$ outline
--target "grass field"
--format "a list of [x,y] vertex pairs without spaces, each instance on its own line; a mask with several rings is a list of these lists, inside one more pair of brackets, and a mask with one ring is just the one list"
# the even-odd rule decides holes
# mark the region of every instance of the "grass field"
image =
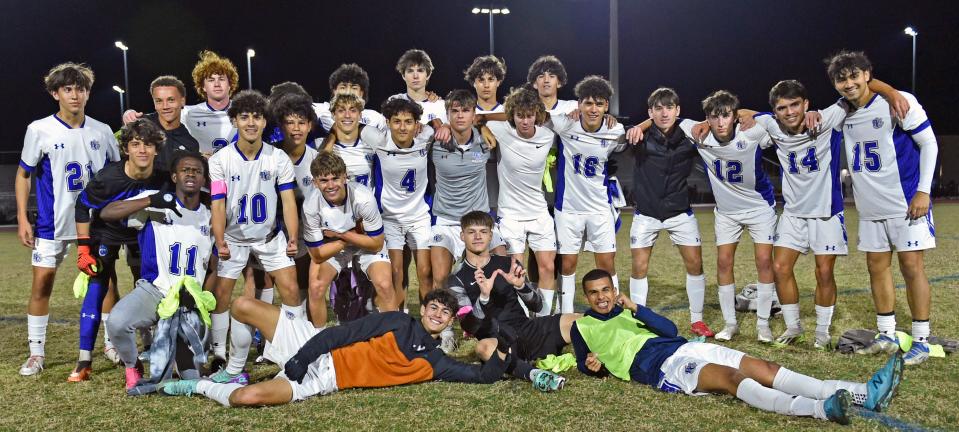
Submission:
[[[761,412],[729,396],[693,397],[660,393],[648,387],[611,379],[600,380],[583,376],[574,369],[565,373],[569,380],[563,392],[542,395],[520,381],[504,381],[490,386],[438,383],[372,390],[350,390],[281,407],[257,409],[227,409],[206,398],[127,397],[123,391],[123,372],[96,354],[92,381],[76,384],[65,382],[75,362],[80,301],[72,297],[70,285],[76,273],[73,254],[62,264],[51,304],[51,324],[48,331],[46,370],[38,377],[20,377],[16,371],[27,356],[25,310],[31,280],[28,250],[18,245],[15,232],[1,232],[0,237],[0,308],[0,430],[226,430],[230,429],[405,430],[631,430],[816,430],[834,425],[806,418],[792,418]],[[856,417],[851,430],[883,430],[890,424],[919,429],[956,429],[959,421],[959,364],[956,355],[907,369],[899,394],[886,414],[887,423]],[[942,204],[935,209],[938,248],[926,255],[926,269],[933,291],[932,334],[954,338],[959,337],[959,271],[955,261],[959,253],[959,205]],[[821,378],[864,380],[883,363],[883,358],[817,352],[809,345],[777,349],[755,342],[755,316],[740,314],[742,334],[728,345]],[[851,254],[838,260],[836,270],[839,299],[834,319],[833,336],[851,328],[872,328],[876,325],[863,253],[855,251],[856,211],[849,210],[847,216]],[[689,337],[684,271],[678,255],[665,236],[661,236],[651,261],[649,305],[678,323],[682,334]],[[708,279],[706,320],[715,330],[723,325],[716,299],[713,212],[700,210],[697,215],[704,240],[704,260]],[[811,257],[802,257],[797,267],[804,327],[810,335],[815,324],[811,294],[815,284]],[[737,254],[737,287],[755,280],[751,243],[745,239]],[[627,236],[630,219],[626,215],[619,240],[621,254],[616,259],[621,281],[627,281],[630,267]],[[895,265],[899,328],[909,331],[909,315],[902,280]],[[254,366],[250,363],[253,380],[268,379],[278,370],[275,366]],[[472,361],[473,341],[466,341],[455,354],[461,360]],[[581,276],[592,266],[592,257],[582,256],[577,275]],[[120,276],[121,292],[127,292],[132,282],[128,273]],[[784,329],[781,318],[772,322],[776,335]],[[580,294],[578,308],[584,303]]]

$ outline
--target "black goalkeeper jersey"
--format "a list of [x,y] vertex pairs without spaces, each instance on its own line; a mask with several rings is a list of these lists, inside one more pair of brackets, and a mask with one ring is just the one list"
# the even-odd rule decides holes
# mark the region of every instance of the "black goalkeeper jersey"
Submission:
[[155,169],[149,178],[142,180],[135,180],[126,175],[124,168],[126,161],[121,161],[109,163],[95,175],[79,196],[75,205],[75,222],[80,223],[91,223],[90,232],[91,240],[98,243],[108,245],[137,244],[137,230],[126,227],[125,221],[115,222],[106,222],[99,218],[99,211],[111,202],[122,200],[135,196],[146,190],[172,190],[172,184],[168,173]]

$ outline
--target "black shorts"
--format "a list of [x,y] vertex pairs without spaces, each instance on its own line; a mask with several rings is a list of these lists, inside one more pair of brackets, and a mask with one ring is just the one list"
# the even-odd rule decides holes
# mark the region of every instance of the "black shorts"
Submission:
[[517,333],[517,339],[516,344],[519,358],[526,361],[532,361],[543,358],[550,354],[560,355],[568,343],[563,339],[560,323],[563,315],[557,314],[544,317],[538,317],[532,318],[519,326],[514,328]]

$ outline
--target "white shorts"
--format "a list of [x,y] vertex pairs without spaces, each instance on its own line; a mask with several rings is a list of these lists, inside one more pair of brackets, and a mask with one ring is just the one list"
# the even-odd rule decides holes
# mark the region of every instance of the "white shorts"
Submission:
[[53,240],[38,238],[34,238],[34,248],[32,252],[32,265],[36,267],[55,268],[60,264],[68,252],[72,241],[58,240]]
[[378,252],[373,253],[354,247],[348,247],[340,252],[323,263],[329,265],[339,274],[342,269],[347,267],[352,260],[354,256],[358,256],[361,269],[369,278],[368,267],[375,262],[382,262],[391,263],[385,246]]
[[748,230],[753,243],[768,244],[773,244],[776,236],[777,216],[773,207],[765,207],[733,215],[728,215],[714,210],[715,217],[714,221],[716,242],[717,246],[721,245],[739,243],[744,229]]
[[271,272],[295,265],[294,259],[286,254],[286,238],[284,232],[279,232],[274,238],[266,243],[255,245],[242,245],[228,244],[230,251],[230,260],[218,260],[217,276],[232,279],[238,279],[247,265],[251,254],[256,258],[266,272]]
[[864,252],[884,252],[892,250],[899,252],[932,249],[936,247],[934,223],[931,210],[926,216],[912,221],[904,217],[900,218],[864,221],[860,220],[859,225],[858,244],[857,249]]
[[[440,247],[446,249],[455,259],[462,256],[465,250],[465,245],[461,238],[461,225],[457,224],[437,224],[432,227],[432,237],[430,247]],[[490,250],[506,244],[499,232],[498,228],[494,226],[492,234],[492,240],[489,247]]]
[[324,395],[337,391],[335,371],[331,354],[326,352],[308,366],[308,370],[301,383],[288,379],[284,372],[285,362],[295,355],[309,340],[319,332],[305,316],[297,316],[292,312],[281,310],[272,341],[265,349],[264,356],[278,365],[281,371],[275,377],[287,379],[292,388],[292,401],[300,401],[315,395]]
[[640,214],[634,215],[630,230],[630,249],[653,247],[660,231],[665,229],[668,233],[673,244],[680,246],[701,246],[701,238],[696,218],[691,210],[662,221]]
[[597,253],[608,253],[616,251],[615,217],[612,212],[600,214],[573,214],[556,210],[555,217],[556,236],[559,254],[578,254],[582,247],[584,235],[587,243],[587,250]]
[[691,395],[704,395],[708,393],[696,391],[700,371],[708,364],[715,364],[738,369],[745,353],[723,346],[710,343],[696,342],[688,342],[683,345],[672,355],[665,360],[661,367],[660,377],[657,388],[666,392],[675,393],[680,392]]
[[427,217],[411,224],[402,224],[387,220],[383,220],[383,225],[385,237],[385,244],[387,249],[396,250],[402,250],[406,244],[413,250],[429,249],[430,245],[431,233],[430,218]]
[[774,246],[790,248],[804,254],[811,250],[814,255],[847,255],[848,251],[847,238],[844,222],[844,214],[841,212],[829,218],[805,218],[788,215],[781,215],[777,227],[777,232]]
[[536,252],[556,250],[556,236],[553,218],[546,213],[533,220],[520,220],[501,218],[498,224],[498,229],[504,240],[509,254],[524,254],[528,242],[530,249]]

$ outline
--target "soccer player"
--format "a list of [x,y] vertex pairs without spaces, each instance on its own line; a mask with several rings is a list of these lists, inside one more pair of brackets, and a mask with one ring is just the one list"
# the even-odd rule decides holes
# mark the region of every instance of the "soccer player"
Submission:
[[[276,307],[246,297],[235,300],[233,308],[241,319],[258,328],[273,342],[267,356],[284,368],[274,379],[245,387],[236,383],[221,384],[209,381],[187,380],[167,382],[160,391],[169,395],[189,395],[198,393],[229,407],[279,405],[352,388],[387,387],[431,381],[443,381],[490,384],[499,380],[513,356],[506,345],[497,348],[497,354],[481,366],[464,364],[445,356],[438,347],[437,335],[453,321],[457,299],[445,289],[429,292],[423,300],[420,320],[397,311],[375,314],[319,332],[305,318],[302,310],[297,313],[283,313]],[[542,392],[559,388],[541,387]]]
[[180,290],[189,278],[200,284],[204,279],[213,244],[210,228],[210,211],[200,200],[200,189],[205,185],[206,171],[206,160],[200,153],[180,151],[174,153],[171,162],[171,177],[175,187],[175,194],[164,191],[146,191],[141,195],[124,200],[113,201],[101,210],[100,216],[103,220],[113,222],[125,221],[126,225],[137,230],[142,254],[141,279],[137,280],[135,288],[115,305],[107,326],[125,369],[126,389],[132,388],[143,375],[142,365],[139,361],[134,331],[138,329],[155,325],[159,318],[157,311],[159,303],[170,295],[170,290]]
[[590,308],[582,318],[576,320],[571,331],[578,370],[587,375],[601,377],[611,375],[618,379],[646,384],[666,392],[696,395],[715,393],[732,395],[758,409],[793,416],[807,416],[848,425],[849,404],[859,405],[868,410],[881,411],[887,408],[902,377],[902,355],[896,354],[866,383],[832,380],[821,380],[792,371],[775,363],[749,356],[737,350],[708,343],[690,342],[679,336],[676,325],[668,319],[616,292],[608,272],[596,268],[583,277],[583,290]]
[[[775,288],[772,256],[777,220],[773,187],[762,167],[762,150],[771,145],[768,134],[761,127],[743,131],[738,122],[739,99],[729,91],[719,90],[710,95],[701,102],[710,133],[697,148],[704,162],[716,204],[715,213],[715,231],[717,250],[717,272],[719,303],[725,323],[724,328],[715,335],[715,339],[728,341],[739,332],[735,306],[735,283],[734,266],[736,249],[744,230],[748,231],[754,245],[754,255],[758,278],[757,291],[757,337],[760,342],[772,342],[773,336],[768,321],[775,293]],[[680,126],[688,136],[694,136],[690,123],[683,121]]]
[[581,121],[574,120],[564,114],[552,114],[546,126],[553,130],[559,137],[557,177],[554,212],[558,250],[561,257],[560,282],[561,300],[561,313],[572,313],[574,308],[575,288],[575,273],[584,236],[597,266],[611,273],[617,286],[615,266],[617,211],[611,204],[611,198],[607,192],[608,176],[607,166],[611,153],[626,149],[624,126],[617,124],[611,128],[606,126],[606,116],[613,89],[608,81],[599,76],[594,75],[586,77],[576,85],[575,89]]
[[828,59],[827,72],[834,86],[851,109],[842,128],[847,161],[852,178],[857,210],[860,218],[858,248],[866,253],[879,333],[876,342],[862,351],[868,353],[898,351],[899,342],[896,336],[895,295],[891,271],[892,251],[896,251],[905,283],[912,317],[912,347],[904,356],[906,365],[920,364],[928,359],[929,318],[931,306],[930,286],[924,270],[924,251],[935,247],[935,233],[929,195],[938,153],[937,140],[924,110],[913,95],[902,92],[909,105],[907,114],[901,119],[890,116],[891,103],[871,90],[872,65],[864,53],[843,51]]
[[325,295],[330,285],[343,268],[355,259],[360,268],[368,277],[376,291],[375,303],[380,311],[396,310],[391,267],[384,240],[384,225],[372,190],[347,180],[345,161],[333,152],[322,152],[313,161],[310,167],[314,186],[303,205],[303,226],[304,238],[316,270],[311,270],[311,281],[309,299],[311,318],[316,328],[323,328],[326,324],[326,306]]
[[[361,67],[353,62],[349,64],[342,64],[329,75],[329,89],[332,96],[330,102],[314,103],[313,106],[318,118],[320,126],[327,134],[333,134],[335,125],[335,109],[332,102],[332,97],[341,94],[352,94],[363,100],[368,100],[369,80],[367,72]],[[370,109],[364,109],[361,105],[359,120],[362,124],[373,126],[379,129],[386,129],[386,119],[377,111]]]
[[483,114],[499,112],[503,112],[503,105],[498,101],[497,94],[498,89],[505,78],[506,67],[502,60],[492,55],[476,57],[472,63],[464,72],[464,80],[474,88],[477,101],[476,106],[476,114]]
[[556,246],[556,237],[553,220],[548,211],[542,187],[543,177],[547,163],[547,157],[556,135],[550,130],[542,126],[549,115],[535,91],[522,88],[513,91],[507,99],[504,108],[508,121],[491,121],[486,124],[499,143],[500,157],[497,166],[497,176],[499,184],[498,203],[499,231],[507,245],[507,253],[522,263],[528,242],[536,261],[540,278],[538,285],[546,304],[539,312],[543,315],[549,315],[554,294]]
[[475,211],[465,214],[461,221],[461,238],[467,246],[462,265],[449,279],[448,286],[457,296],[462,329],[480,339],[474,350],[480,358],[486,360],[493,354],[497,345],[497,338],[507,334],[509,339],[515,339],[516,354],[520,360],[531,361],[543,358],[550,354],[559,355],[570,342],[570,329],[573,322],[582,315],[576,314],[558,314],[529,318],[519,302],[524,304],[529,311],[538,312],[545,306],[542,295],[526,282],[525,271],[514,257],[490,255],[489,248],[493,233],[493,219],[489,214],[481,211]]
[[360,132],[363,127],[372,127],[383,130],[379,126],[361,124],[363,112],[370,111],[364,109],[365,102],[361,97],[351,93],[339,93],[334,95],[330,103],[330,107],[334,120],[331,132],[324,141],[322,147],[322,151],[331,151],[339,155],[346,162],[348,180],[367,186],[371,186],[370,180],[372,172],[373,150],[369,144],[360,139]]
[[578,108],[577,100],[558,100],[558,90],[567,84],[567,73],[563,64],[556,56],[546,55],[538,58],[529,66],[527,77],[527,81],[537,92],[540,99],[547,111],[551,114],[567,114]]
[[[18,237],[22,245],[32,249],[32,286],[27,308],[27,330],[30,355],[18,372],[27,377],[39,373],[44,368],[46,331],[49,315],[49,302],[58,266],[68,251],[70,242],[77,238],[74,216],[74,204],[84,187],[107,162],[120,160],[116,139],[108,126],[86,115],[84,111],[94,79],[93,71],[84,65],[69,62],[52,67],[44,78],[45,89],[58,104],[58,112],[33,122],[27,128],[20,162],[15,180],[15,194],[17,205]],[[38,211],[35,228],[29,221],[27,211],[33,175],[37,178],[36,200]]]
[[172,170],[169,166],[173,155],[176,151],[187,151],[194,152],[199,151],[199,142],[192,136],[187,128],[181,121],[182,112],[185,105],[186,88],[182,81],[172,75],[159,76],[151,82],[150,89],[151,96],[156,112],[144,115],[144,118],[151,120],[162,128],[165,139],[157,148],[157,155],[154,165],[154,169],[168,173]]
[[[233,101],[228,112],[239,133],[238,141],[210,158],[212,229],[219,258],[218,272],[219,278],[215,291],[218,306],[212,315],[211,331],[214,355],[223,359],[225,352],[226,333],[232,326],[230,359],[226,367],[210,377],[219,382],[247,380],[243,370],[252,340],[251,330],[247,325],[234,320],[231,327],[229,315],[229,303],[234,286],[250,255],[255,256],[272,278],[281,296],[284,308],[297,307],[301,305],[293,258],[296,254],[299,223],[294,190],[296,187],[292,163],[287,155],[280,150],[263,143],[262,134],[266,124],[266,100],[258,91],[242,91]],[[286,233],[275,228],[277,203],[282,202],[283,223]],[[254,293],[244,292],[249,297]]]
[[661,230],[666,230],[682,257],[686,273],[686,290],[689,301],[691,330],[695,334],[711,338],[715,334],[703,321],[703,311],[706,282],[702,264],[701,238],[696,218],[690,207],[687,180],[698,157],[695,145],[679,125],[680,104],[678,94],[671,88],[661,87],[652,92],[648,99],[648,114],[653,121],[648,133],[639,138],[641,127],[631,128],[628,134],[630,142],[642,141],[635,145],[634,187],[633,191],[636,207],[630,231],[630,243],[632,258],[632,272],[630,280],[630,296],[633,302],[645,306],[648,292],[647,273],[653,246]]
[[439,120],[440,124],[448,123],[444,101],[425,89],[434,70],[432,61],[425,51],[417,49],[409,49],[398,60],[395,68],[406,84],[406,91],[392,96],[388,99],[400,98],[414,102],[421,107],[423,113],[418,121],[423,124],[437,126],[434,120]]
[[405,98],[392,98],[383,103],[382,113],[388,119],[389,131],[382,131],[369,127],[362,129],[361,139],[375,150],[373,169],[375,194],[382,214],[386,243],[392,268],[394,288],[397,306],[402,306],[407,298],[404,287],[403,256],[403,247],[408,245],[414,256],[421,300],[432,288],[432,275],[430,257],[431,224],[430,205],[431,197],[427,195],[428,181],[428,149],[433,133],[433,128],[423,126],[419,135],[414,134],[423,112],[419,105]]
[[[159,144],[164,143],[164,135],[159,126],[147,119],[140,119],[123,126],[119,136],[124,161],[108,164],[89,182],[76,201],[75,210],[78,250],[78,268],[90,277],[81,307],[79,325],[79,358],[75,368],[68,378],[69,383],[89,380],[92,372],[92,360],[91,353],[101,322],[108,321],[111,309],[118,299],[117,274],[116,264],[120,256],[121,247],[126,250],[126,260],[135,281],[141,277],[141,252],[137,239],[136,231],[120,222],[105,222],[99,215],[101,209],[111,202],[135,196],[145,190],[161,190],[169,180],[168,171],[156,170],[154,164]],[[117,352],[110,340],[109,332],[104,333],[104,355],[115,364],[120,362]]]

